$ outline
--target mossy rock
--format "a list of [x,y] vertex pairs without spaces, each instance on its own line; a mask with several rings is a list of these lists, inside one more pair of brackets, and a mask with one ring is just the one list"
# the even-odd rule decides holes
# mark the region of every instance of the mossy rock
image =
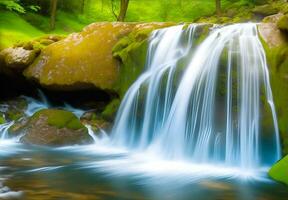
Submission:
[[0,105],[2,108],[0,112],[0,114],[2,114],[7,121],[14,121],[19,119],[25,116],[26,115],[25,112],[27,108],[28,104],[26,100],[26,99],[20,97],[11,100],[3,101],[0,102]]
[[84,28],[82,32],[70,34],[67,38],[58,42],[52,44],[42,50],[41,54],[32,65],[27,68],[24,72],[25,77],[29,79],[34,80],[44,87],[56,90],[68,90],[97,89],[114,92],[118,83],[119,75],[119,61],[113,57],[112,50],[116,43],[122,38],[128,35],[133,31],[137,31],[137,38],[139,41],[142,37],[146,37],[148,30],[154,27],[159,27],[162,25],[155,25],[158,23],[143,23],[145,24],[133,23],[103,22],[101,23],[94,23]]
[[277,23],[278,28],[283,31],[286,31],[288,34],[288,14],[287,14],[285,15],[284,15],[281,17]]
[[254,14],[263,16],[267,16],[275,14],[279,12],[279,9],[274,7],[275,6],[272,6],[268,4],[265,5],[257,6],[252,10]]
[[[287,125],[288,117],[288,43],[277,28],[276,24],[268,23],[259,26],[259,32],[261,37],[261,41],[265,50],[270,76],[270,81],[272,89],[274,102],[276,110],[278,120],[278,124],[280,133],[282,146],[282,150],[284,154],[288,154],[288,123]],[[263,31],[263,26],[264,25],[265,31]]]
[[101,114],[101,116],[105,119],[110,121],[114,120],[115,117],[117,113],[117,111],[119,107],[121,102],[120,99],[115,99],[113,100],[106,106],[104,110]]
[[138,77],[141,74],[145,67],[147,50],[148,46],[148,39],[152,31],[171,26],[176,24],[173,23],[146,23],[142,24],[137,24],[131,33],[117,42],[114,46],[112,50],[113,54],[113,57],[120,61],[120,73],[119,78],[116,83],[114,88],[122,98],[130,86]]
[[282,159],[272,166],[272,167],[269,171],[269,176],[273,179],[277,181],[285,184],[288,185],[288,155]]
[[63,110],[49,109],[44,109],[35,113],[31,118],[32,122],[34,120],[36,120],[42,116],[46,117],[48,125],[56,127],[60,129],[63,128],[67,128],[72,130],[85,129],[85,128],[81,123],[79,119],[72,113],[68,111]]
[[82,32],[70,34],[67,38],[58,42],[52,44],[43,49],[40,55],[32,65],[25,70],[24,75],[29,79],[35,80],[43,86],[51,89],[60,90],[74,90],[95,88],[105,90],[113,90],[113,87],[118,77],[118,71],[119,71],[117,62],[112,55],[112,48],[118,41],[122,37],[130,33],[135,26],[135,24],[129,23],[106,23],[94,23],[84,28]]
[[100,133],[101,128],[102,129],[106,130],[111,127],[111,123],[107,120],[102,117],[96,110],[91,110],[86,112],[81,116],[81,118],[80,119],[83,124],[88,125],[93,129],[94,133]]
[[23,135],[20,140],[21,142],[29,144],[45,145],[52,146],[56,146],[93,143],[93,139],[89,135],[87,129],[74,114],[68,111],[56,109],[44,109],[37,112],[31,117],[27,120],[23,122],[19,121],[19,125],[15,124],[9,130],[9,135],[12,136],[19,135],[19,134]]

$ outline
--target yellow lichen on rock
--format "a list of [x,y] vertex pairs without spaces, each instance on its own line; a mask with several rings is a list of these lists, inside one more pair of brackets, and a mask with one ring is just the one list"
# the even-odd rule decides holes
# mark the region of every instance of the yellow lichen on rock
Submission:
[[137,37],[148,37],[145,35],[155,29],[165,27],[174,24],[170,23],[118,23],[104,22],[102,23],[94,23],[84,28],[82,32],[78,33],[73,33],[63,40],[52,44],[42,50],[41,55],[35,60],[33,64],[24,71],[24,75],[29,79],[35,80],[45,87],[60,90],[76,90],[90,88],[97,88],[103,90],[115,91],[115,86],[119,77],[119,63],[113,56],[112,50],[116,43],[122,38],[128,35],[132,32],[138,33]]
[[111,90],[118,75],[118,67],[117,62],[112,55],[112,48],[120,38],[131,32],[135,24],[123,23],[94,23],[85,28],[82,32],[69,35],[67,38],[51,45],[44,49],[41,54],[36,60],[24,73],[27,78],[36,80],[43,86],[50,87],[57,89],[78,89],[95,87],[106,90]]

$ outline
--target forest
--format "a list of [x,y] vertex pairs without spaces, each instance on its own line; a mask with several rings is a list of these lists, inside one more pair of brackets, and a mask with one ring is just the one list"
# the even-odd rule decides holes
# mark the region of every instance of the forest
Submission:
[[[96,21],[115,21],[138,22],[150,22],[154,21],[163,22],[169,21],[176,22],[195,22],[211,16],[215,18],[212,22],[217,22],[216,16],[223,16],[219,22],[234,21],[228,18],[232,17],[238,21],[243,22],[251,19],[251,11],[255,6],[264,4],[268,2],[267,0],[127,0],[49,0],[0,0],[0,7],[1,11],[0,18],[1,25],[0,29],[1,41],[0,46],[6,47],[14,43],[20,38],[27,40],[44,34],[53,33],[65,35],[74,31],[80,31],[84,26]],[[274,8],[269,7],[260,10],[260,12],[276,13],[278,8],[284,7],[279,2],[275,2]],[[201,20],[207,22],[212,21],[206,19]],[[10,39],[7,39],[6,34],[8,34]],[[240,12],[235,13],[238,9]]]

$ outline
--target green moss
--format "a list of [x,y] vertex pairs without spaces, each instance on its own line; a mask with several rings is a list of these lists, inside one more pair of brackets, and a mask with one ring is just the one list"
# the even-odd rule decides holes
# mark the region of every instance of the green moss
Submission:
[[53,126],[59,128],[66,128],[74,130],[85,128],[81,123],[79,119],[72,113],[68,111],[52,109],[44,109],[35,113],[31,118],[31,120],[35,120],[42,116],[46,117],[47,119],[47,123],[51,126]]
[[4,124],[6,121],[3,116],[0,116],[0,124]]
[[284,154],[288,154],[288,122],[287,124],[288,118],[288,86],[287,82],[288,72],[288,47],[287,42],[279,46],[270,48],[262,38],[261,41],[265,50],[270,74],[270,81],[272,89],[274,102],[275,104],[278,120],[279,129],[281,137],[282,145],[282,149]]
[[288,14],[283,16],[282,16],[277,23],[278,28],[284,31],[288,31]]
[[115,99],[113,100],[106,106],[104,110],[101,114],[102,115],[104,119],[109,120],[115,119],[114,118],[115,116],[119,107],[120,103],[121,103],[119,99]]
[[278,161],[275,165],[273,165],[269,172],[269,176],[275,180],[286,184],[288,185],[288,156],[287,156],[282,159],[283,160]]
[[115,87],[122,98],[125,93],[130,86],[137,78],[143,70],[145,66],[146,57],[148,45],[147,39],[149,35],[152,30],[150,28],[149,30],[138,32],[139,31],[133,32],[126,37],[122,38],[114,47],[112,51],[113,51],[113,56],[119,60],[121,65],[120,68],[120,75]]

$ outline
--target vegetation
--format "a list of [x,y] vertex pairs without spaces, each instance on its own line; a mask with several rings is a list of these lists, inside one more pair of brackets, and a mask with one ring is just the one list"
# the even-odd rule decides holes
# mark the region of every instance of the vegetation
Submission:
[[265,3],[267,0],[260,1],[258,0],[40,0],[0,0],[0,34],[1,38],[0,43],[0,49],[10,46],[18,41],[27,41],[33,38],[41,36],[45,34],[67,34],[80,31],[83,27],[93,22],[102,21],[117,21],[150,22],[154,21],[191,22],[211,16],[215,16],[219,18],[227,17],[227,11],[230,15],[236,12],[240,16],[238,21],[244,18],[243,15],[250,15],[246,10],[251,10],[256,5]]

